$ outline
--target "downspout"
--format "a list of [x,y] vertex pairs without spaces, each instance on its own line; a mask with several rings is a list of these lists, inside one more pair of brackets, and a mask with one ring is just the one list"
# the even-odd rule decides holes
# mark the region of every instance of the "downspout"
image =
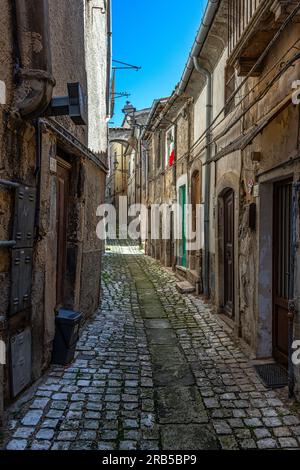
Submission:
[[179,95],[185,92],[185,90],[188,84],[192,73],[195,67],[194,64],[194,57],[199,57],[201,51],[204,45],[215,16],[217,12],[221,2],[221,0],[208,0],[207,6],[203,16],[203,18],[199,28],[191,51],[186,65],[182,76],[178,86],[176,92]]
[[198,57],[193,56],[193,61],[195,69],[200,73],[205,76],[207,93],[206,100],[206,150],[205,181],[205,189],[204,212],[204,246],[203,281],[204,293],[205,297],[209,298],[210,292],[210,195],[211,173],[211,167],[210,163],[211,157],[211,130],[213,103],[212,76],[211,72],[201,65],[200,65]]
[[24,119],[35,119],[43,115],[43,114],[51,102],[55,81],[52,75],[52,69],[50,39],[49,12],[49,7],[48,0],[13,0],[13,11],[15,16],[16,30],[18,50],[20,55],[19,62],[15,71],[19,84],[16,92],[15,103],[15,111]]

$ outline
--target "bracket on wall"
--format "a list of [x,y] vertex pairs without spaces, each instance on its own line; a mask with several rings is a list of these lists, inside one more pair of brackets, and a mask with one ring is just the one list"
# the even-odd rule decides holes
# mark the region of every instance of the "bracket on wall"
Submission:
[[107,10],[107,0],[103,0],[103,6],[94,6],[93,5],[92,10],[98,10],[103,14],[105,14]]
[[86,98],[80,83],[67,83],[68,91],[68,96],[64,96],[56,97],[52,98],[50,105],[46,111],[45,116],[49,117],[60,116],[69,116],[76,125],[87,125],[87,113]]

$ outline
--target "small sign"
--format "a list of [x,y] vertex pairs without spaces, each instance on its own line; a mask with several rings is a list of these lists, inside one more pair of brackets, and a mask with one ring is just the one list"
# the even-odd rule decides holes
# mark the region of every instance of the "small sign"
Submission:
[[56,158],[50,157],[50,172],[55,173],[57,173],[57,162]]
[[259,184],[255,184],[253,190],[253,197],[255,197],[255,198],[259,197]]

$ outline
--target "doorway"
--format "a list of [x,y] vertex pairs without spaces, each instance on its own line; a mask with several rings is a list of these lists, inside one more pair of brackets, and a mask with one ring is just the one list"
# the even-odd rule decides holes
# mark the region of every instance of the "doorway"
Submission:
[[57,217],[56,221],[57,225],[57,253],[56,300],[57,307],[63,306],[64,300],[64,289],[67,259],[67,237],[68,209],[69,205],[68,203],[70,184],[70,165],[62,159],[57,159]]
[[291,270],[291,231],[292,209],[292,181],[291,179],[274,184],[273,225],[273,336],[273,356],[276,361],[287,367],[288,365],[288,312],[289,286]]
[[181,210],[181,238],[179,242],[179,265],[183,267],[187,267],[187,263],[186,240],[186,185],[183,185],[179,187],[179,202]]
[[234,318],[234,282],[235,278],[234,269],[234,191],[230,189],[226,191],[223,197],[224,203],[224,276],[224,312],[232,318]]
[[200,205],[201,201],[201,190],[200,177],[200,173],[199,171],[195,171],[192,176],[192,189],[191,193],[192,205],[192,230],[195,232],[197,228],[197,206]]

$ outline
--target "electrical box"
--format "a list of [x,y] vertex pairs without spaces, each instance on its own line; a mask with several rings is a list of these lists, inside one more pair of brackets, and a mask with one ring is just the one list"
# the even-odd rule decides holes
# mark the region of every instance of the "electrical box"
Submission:
[[36,189],[22,185],[21,185],[16,189],[15,198],[14,223],[13,234],[13,238],[16,242],[15,248],[23,248],[32,247],[34,242],[35,213],[36,205]]
[[11,292],[10,315],[14,315],[19,312],[22,311],[30,306],[31,298],[32,275],[33,253],[33,249],[12,249],[11,272]]
[[25,388],[30,384],[31,380],[31,332],[29,327],[22,332],[12,337],[10,343],[11,355],[10,353],[11,361],[11,365],[12,387],[11,392],[14,399]]

